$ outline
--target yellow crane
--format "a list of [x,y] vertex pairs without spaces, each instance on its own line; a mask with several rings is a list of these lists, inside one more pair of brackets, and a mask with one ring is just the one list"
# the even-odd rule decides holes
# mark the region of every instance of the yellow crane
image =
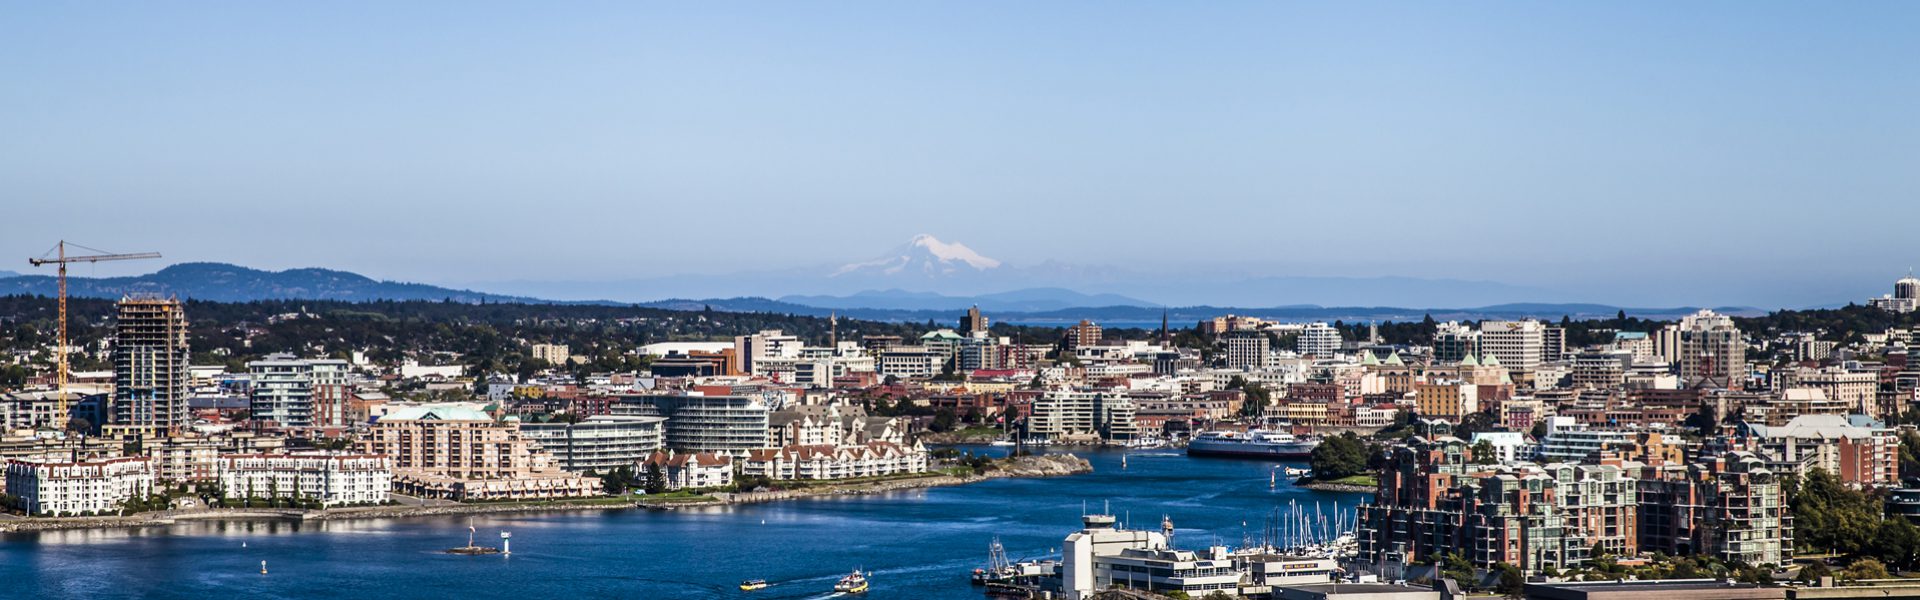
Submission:
[[[41,257],[27,259],[35,267],[51,264],[57,265],[58,275],[58,346],[56,350],[57,368],[58,409],[54,417],[60,420],[56,428],[64,431],[70,419],[67,392],[69,373],[68,349],[69,345],[68,330],[67,265],[71,263],[94,263],[112,261],[159,258],[160,254],[151,252],[119,254],[110,253],[61,241],[51,251]],[[91,255],[67,255],[68,245],[96,253]]]

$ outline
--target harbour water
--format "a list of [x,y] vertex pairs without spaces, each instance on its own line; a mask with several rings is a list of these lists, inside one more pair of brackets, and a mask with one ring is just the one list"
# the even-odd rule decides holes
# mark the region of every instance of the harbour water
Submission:
[[[12,534],[0,538],[0,596],[24,598],[578,598],[827,598],[836,579],[855,568],[873,572],[871,598],[974,599],[982,596],[966,579],[967,571],[984,563],[988,544],[998,535],[1013,559],[1046,556],[1075,527],[1083,510],[1109,509],[1130,527],[1158,529],[1163,513],[1176,523],[1175,546],[1193,548],[1257,538],[1268,513],[1291,503],[1348,511],[1366,495],[1320,492],[1269,483],[1274,462],[1188,458],[1176,450],[1134,450],[1121,468],[1122,451],[1076,451],[1094,463],[1093,474],[1051,479],[1000,479],[965,486],[741,506],[664,511],[629,510],[477,516],[480,537],[496,545],[499,530],[512,531],[512,556],[452,556],[441,551],[467,542],[467,518],[421,518],[296,524],[275,522],[202,522],[136,530],[91,530]],[[736,584],[748,578],[767,579],[769,589],[741,592]]]

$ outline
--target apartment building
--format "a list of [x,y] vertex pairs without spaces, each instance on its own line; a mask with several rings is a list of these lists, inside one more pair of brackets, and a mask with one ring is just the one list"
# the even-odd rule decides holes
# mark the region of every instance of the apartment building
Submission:
[[187,402],[190,380],[188,369],[190,353],[187,338],[187,324],[182,303],[178,299],[128,296],[118,302],[115,334],[113,346],[114,384],[109,433],[166,433],[182,429],[189,421]]
[[751,450],[769,447],[770,436],[770,408],[761,398],[739,395],[640,395],[622,397],[610,407],[611,414],[617,416],[664,417],[663,446],[679,453],[707,453],[744,459]]
[[362,443],[361,452],[388,456],[392,461],[394,489],[407,494],[461,500],[527,499],[592,496],[600,492],[600,481],[564,471],[554,464],[554,458],[522,434],[516,424],[497,422],[487,414],[457,405],[422,405],[396,409],[377,420]]
[[150,496],[154,491],[155,475],[151,459],[142,457],[103,458],[69,461],[51,457],[32,459],[14,459],[6,467],[6,493],[14,497],[17,508],[36,515],[67,516],[108,513],[118,511],[122,502],[132,498]]
[[250,418],[258,424],[285,429],[330,428],[344,428],[354,424],[349,420],[347,406],[351,391],[350,366],[349,361],[330,359],[300,359],[288,354],[275,354],[260,360],[247,363],[252,385],[249,404]]
[[276,454],[238,454],[222,456],[218,462],[218,479],[227,499],[266,498],[316,499],[325,507],[384,504],[393,485],[391,460],[384,455],[329,452],[299,452]]
[[561,469],[573,472],[597,471],[604,472],[618,467],[634,465],[664,446],[664,418],[651,417],[598,415],[578,422],[557,421],[542,423],[519,422],[521,434],[552,455]]

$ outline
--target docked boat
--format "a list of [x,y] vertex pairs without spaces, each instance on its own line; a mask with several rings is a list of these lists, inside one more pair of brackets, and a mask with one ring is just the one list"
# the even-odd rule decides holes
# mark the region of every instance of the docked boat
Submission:
[[743,591],[753,591],[763,589],[769,586],[767,581],[763,579],[751,579],[742,582],[738,587]]
[[867,592],[869,588],[869,583],[866,577],[860,572],[856,570],[852,573],[840,579],[834,588],[835,592],[841,593],[856,594]]
[[1305,438],[1282,432],[1259,430],[1243,431],[1207,431],[1194,435],[1187,445],[1187,453],[1191,456],[1213,456],[1288,459],[1308,458],[1320,442],[1317,438]]

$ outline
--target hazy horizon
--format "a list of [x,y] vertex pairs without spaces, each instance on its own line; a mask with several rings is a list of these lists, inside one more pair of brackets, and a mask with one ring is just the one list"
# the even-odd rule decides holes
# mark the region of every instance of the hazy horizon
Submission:
[[1,187],[9,197],[0,224],[0,269],[35,274],[24,262],[63,238],[112,251],[161,251],[165,261],[76,267],[79,276],[145,273],[174,262],[213,261],[267,269],[327,267],[383,279],[475,288],[517,282],[617,282],[801,271],[867,260],[926,232],[1013,265],[1061,264],[1124,269],[1151,279],[1178,275],[1453,279],[1497,282],[1574,301],[1640,306],[1713,305],[1791,307],[1863,301],[1920,262],[1911,231],[1920,211],[1920,71],[1907,63],[1920,53],[1920,4],[1707,3],[1675,5],[1133,3],[904,5],[893,3],[674,5],[609,3],[547,6],[471,3],[280,5],[194,3],[15,6],[0,24]]

